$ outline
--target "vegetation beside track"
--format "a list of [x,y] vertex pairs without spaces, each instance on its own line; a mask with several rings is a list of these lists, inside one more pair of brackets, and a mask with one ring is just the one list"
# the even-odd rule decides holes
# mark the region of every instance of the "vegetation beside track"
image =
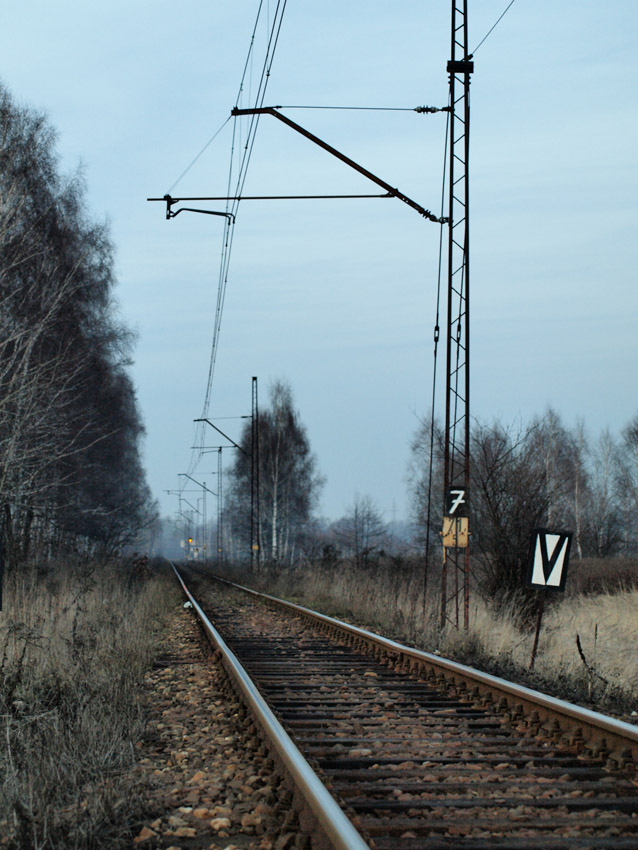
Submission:
[[110,847],[130,846],[129,824],[142,818],[145,801],[143,779],[130,771],[137,758],[136,744],[142,736],[145,720],[141,696],[144,674],[152,663],[167,610],[182,601],[175,581],[167,572],[138,575],[126,563],[112,562],[98,566],[66,563],[11,572],[5,584],[3,611],[0,615],[0,719],[3,744],[0,748],[0,845],[15,850]]

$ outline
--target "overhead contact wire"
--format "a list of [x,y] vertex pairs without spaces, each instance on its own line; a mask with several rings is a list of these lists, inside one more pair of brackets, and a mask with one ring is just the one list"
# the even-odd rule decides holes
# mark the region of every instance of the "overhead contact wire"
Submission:
[[[226,203],[226,210],[229,214],[224,227],[224,240],[220,262],[218,292],[206,391],[201,419],[208,418],[225,299],[234,234],[234,228],[239,205],[239,200],[244,186],[253,149],[259,120],[259,115],[252,115],[249,123],[245,146],[242,148],[236,182],[235,200]],[[273,25],[269,29],[268,45],[254,102],[259,109],[263,104],[281,30],[287,0],[278,0],[273,20]],[[256,34],[263,7],[263,0],[261,0],[258,11],[236,99],[236,106],[239,105],[244,89],[247,72],[252,64]],[[195,448],[191,457],[191,471],[195,468],[202,455],[205,432],[205,423],[201,422],[196,430]],[[241,127],[234,123],[227,192],[230,198],[233,179],[234,161],[237,140]]]
[[[438,355],[438,344],[440,336],[440,312],[444,224],[440,225],[437,285],[436,312],[434,334],[433,372],[431,410],[430,417],[430,434],[427,499],[425,557],[423,589],[423,615],[425,615],[429,566],[431,515],[435,423],[436,386]],[[447,171],[447,158],[450,127],[450,114],[448,110],[446,123],[441,194],[440,218],[444,218],[445,194]],[[453,223],[449,222],[448,226],[452,228]]]

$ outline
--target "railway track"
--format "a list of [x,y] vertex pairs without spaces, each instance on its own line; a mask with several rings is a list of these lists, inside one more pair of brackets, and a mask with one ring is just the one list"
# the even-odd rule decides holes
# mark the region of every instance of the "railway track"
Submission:
[[197,583],[202,606],[213,621],[213,641],[221,634],[293,741],[270,745],[280,760],[298,748],[350,820],[327,826],[336,806],[324,820],[320,805],[302,792],[302,804],[332,846],[360,850],[367,845],[382,850],[568,850],[638,848],[638,784],[636,776],[638,728],[389,641],[365,631],[294,606],[216,581],[214,590],[199,577]]

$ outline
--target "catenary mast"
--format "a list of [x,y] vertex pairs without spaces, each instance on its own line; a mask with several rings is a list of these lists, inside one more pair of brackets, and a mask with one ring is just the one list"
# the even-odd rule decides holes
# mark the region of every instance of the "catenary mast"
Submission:
[[469,624],[470,565],[469,558],[469,452],[470,401],[469,250],[469,162],[470,76],[473,71],[472,57],[468,50],[467,0],[452,0],[451,43],[451,57],[448,66],[450,90],[448,264],[447,343],[446,358],[447,364],[444,475],[443,560],[440,620],[442,628],[448,621],[459,627],[462,609],[464,628]]

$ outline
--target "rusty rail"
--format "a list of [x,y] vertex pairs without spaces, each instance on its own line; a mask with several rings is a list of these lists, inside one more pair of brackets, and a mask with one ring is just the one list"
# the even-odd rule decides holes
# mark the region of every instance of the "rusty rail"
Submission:
[[338,631],[373,648],[379,657],[393,656],[395,663],[410,668],[431,670],[457,686],[461,685],[473,690],[477,699],[489,697],[495,703],[501,702],[501,708],[506,710],[521,706],[526,713],[537,712],[540,724],[558,721],[563,732],[582,735],[583,743],[594,740],[619,767],[631,760],[638,765],[638,727],[628,723],[576,705],[431,653],[406,646],[377,634],[301,606],[229,581],[208,573],[211,578],[279,606],[287,608],[310,619],[326,628]]
[[253,714],[315,818],[319,826],[335,850],[369,850],[368,846],[330,794],[277,719],[234,654],[217,631],[185,584],[176,566],[172,564],[173,570],[212,644],[221,652],[225,668],[236,684]]

